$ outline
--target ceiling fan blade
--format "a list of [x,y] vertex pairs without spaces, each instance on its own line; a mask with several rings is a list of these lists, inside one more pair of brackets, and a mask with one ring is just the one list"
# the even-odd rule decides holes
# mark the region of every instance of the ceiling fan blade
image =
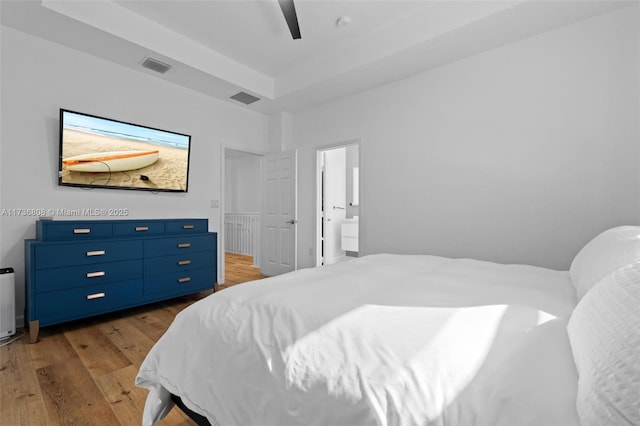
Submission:
[[293,39],[301,39],[301,35],[294,3],[294,0],[278,0],[279,4],[284,16],[290,31]]

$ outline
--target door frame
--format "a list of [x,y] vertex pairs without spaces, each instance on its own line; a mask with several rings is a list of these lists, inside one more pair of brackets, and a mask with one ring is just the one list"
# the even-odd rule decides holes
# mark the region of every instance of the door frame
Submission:
[[[334,149],[356,145],[358,148],[359,186],[358,190],[359,206],[359,217],[362,217],[362,162],[362,147],[361,138],[355,138],[349,140],[323,145],[316,147],[316,163],[315,167],[316,185],[315,192],[316,190],[315,215],[315,239],[314,243],[315,251],[315,266],[321,266],[323,261],[322,250],[322,163],[321,156],[324,151],[328,151]],[[360,219],[358,224],[359,232],[359,253],[362,253],[362,230]]]
[[[224,222],[225,218],[226,206],[225,200],[226,196],[226,158],[225,154],[227,149],[258,156],[260,157],[260,165],[261,171],[260,175],[262,175],[262,170],[264,166],[264,157],[266,153],[262,151],[255,150],[244,148],[240,148],[225,144],[221,144],[221,155],[220,180],[221,184],[220,189],[220,196],[218,212],[219,216],[218,220],[219,224],[218,239],[218,275],[217,279],[219,284],[224,284],[225,280],[225,227]],[[211,199],[211,209],[216,209],[213,205],[214,199]],[[258,250],[262,250],[261,246]],[[263,214],[262,210],[260,213]]]

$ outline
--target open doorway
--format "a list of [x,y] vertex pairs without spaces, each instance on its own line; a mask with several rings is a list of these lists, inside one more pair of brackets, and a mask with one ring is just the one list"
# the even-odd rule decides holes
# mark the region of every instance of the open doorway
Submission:
[[359,255],[359,143],[351,143],[317,150],[317,181],[316,254],[316,266],[327,265],[343,261]]
[[256,267],[260,266],[261,254],[262,186],[261,181],[263,156],[259,154],[224,147],[224,208],[223,231],[225,259],[229,254],[240,263],[246,263]]

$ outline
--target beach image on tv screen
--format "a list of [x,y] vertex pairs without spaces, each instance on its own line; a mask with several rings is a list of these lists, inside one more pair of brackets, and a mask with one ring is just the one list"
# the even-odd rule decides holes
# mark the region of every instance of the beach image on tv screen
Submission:
[[63,184],[70,184],[163,190],[186,191],[190,140],[189,136],[67,111],[63,111],[62,120],[62,171],[61,180]]

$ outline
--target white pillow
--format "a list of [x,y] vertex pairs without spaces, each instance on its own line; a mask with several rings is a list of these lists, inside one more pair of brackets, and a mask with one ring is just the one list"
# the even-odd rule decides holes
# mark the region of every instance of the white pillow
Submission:
[[640,262],[613,272],[594,286],[577,305],[569,321],[567,328],[574,358],[579,376],[576,408],[583,426],[607,426],[640,425]]
[[620,268],[640,261],[640,226],[622,226],[607,230],[599,234],[583,247],[575,257],[570,267],[570,275],[577,294],[578,302],[598,281]]

